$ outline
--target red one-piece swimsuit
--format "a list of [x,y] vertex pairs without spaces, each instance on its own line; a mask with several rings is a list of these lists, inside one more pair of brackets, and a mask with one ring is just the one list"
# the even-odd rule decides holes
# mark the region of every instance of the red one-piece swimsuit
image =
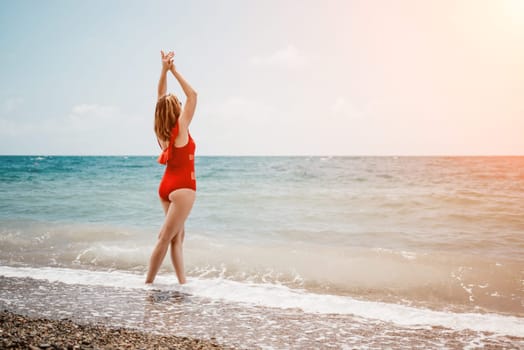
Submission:
[[162,152],[158,158],[158,163],[167,165],[162,179],[159,186],[159,194],[162,199],[169,202],[169,194],[177,189],[186,188],[191,189],[196,191],[196,184],[194,162],[194,156],[196,145],[188,131],[188,143],[181,147],[176,147],[174,143],[176,137],[178,133],[178,124],[177,122],[171,131],[171,135],[168,147],[164,150]]

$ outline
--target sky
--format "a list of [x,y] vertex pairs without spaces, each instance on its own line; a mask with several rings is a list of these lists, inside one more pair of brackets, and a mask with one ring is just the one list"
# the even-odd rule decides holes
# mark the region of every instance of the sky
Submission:
[[[199,155],[524,155],[524,0],[339,0],[252,0],[138,1],[126,0],[56,1],[0,0],[0,155],[157,155],[159,150],[153,130],[153,123],[157,84],[160,73],[160,50],[174,50],[176,68],[198,92],[198,105],[190,129]],[[183,97],[182,91],[173,76],[168,76],[168,91]]]

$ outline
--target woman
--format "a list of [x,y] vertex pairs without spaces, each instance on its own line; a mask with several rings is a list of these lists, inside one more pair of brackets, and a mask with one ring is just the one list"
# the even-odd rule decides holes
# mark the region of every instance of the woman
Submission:
[[[173,60],[174,52],[165,53],[161,50],[162,68],[158,88],[158,100],[156,105],[154,129],[162,152],[158,159],[159,163],[166,164],[166,170],[160,183],[159,190],[160,199],[165,213],[165,220],[158,236],[158,241],[151,256],[149,268],[145,282],[152,284],[169,248],[171,248],[171,259],[176,272],[179,283],[182,284],[186,283],[183,261],[182,245],[184,238],[184,224],[192,208],[195,198],[196,185],[194,169],[194,158],[195,144],[188,130],[195,111],[197,99],[197,93],[185,80],[176,69]],[[166,94],[167,85],[166,77],[168,70],[172,73],[179,83],[186,97],[186,102],[184,107],[174,94]]]

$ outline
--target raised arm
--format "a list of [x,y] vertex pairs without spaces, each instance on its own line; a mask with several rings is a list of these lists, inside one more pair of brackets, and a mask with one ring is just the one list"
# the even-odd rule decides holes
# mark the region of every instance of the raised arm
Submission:
[[182,128],[187,128],[191,122],[196,108],[197,98],[197,93],[176,69],[175,65],[171,63],[170,70],[179,83],[183,90],[186,97],[186,102],[183,109],[182,113],[179,118],[179,123]]
[[157,100],[159,99],[166,94],[167,88],[167,72],[169,71],[170,67],[172,64],[172,59],[175,53],[171,52],[167,54],[165,54],[162,50],[161,52],[162,64],[162,68],[160,77],[158,85],[158,93]]

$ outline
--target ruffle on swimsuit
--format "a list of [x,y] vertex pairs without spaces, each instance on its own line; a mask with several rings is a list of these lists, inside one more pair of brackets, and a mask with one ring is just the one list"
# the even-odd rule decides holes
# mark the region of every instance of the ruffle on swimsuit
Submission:
[[174,141],[176,137],[178,134],[178,121],[173,128],[172,127],[171,134],[169,144],[167,148],[163,150],[157,159],[158,163],[166,165],[171,156],[172,150],[174,146]]

